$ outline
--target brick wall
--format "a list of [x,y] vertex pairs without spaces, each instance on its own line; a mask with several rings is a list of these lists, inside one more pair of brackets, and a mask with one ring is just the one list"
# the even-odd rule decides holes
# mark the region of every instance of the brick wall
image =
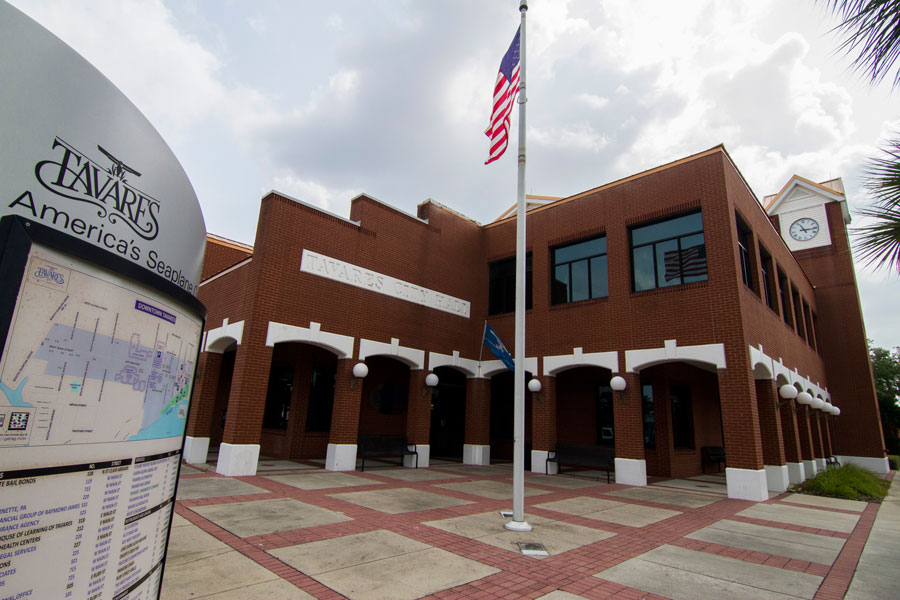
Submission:
[[[587,352],[617,351],[623,372],[625,350],[663,347],[666,340],[675,339],[679,345],[723,344],[727,367],[715,374],[683,365],[648,369],[657,397],[657,448],[646,452],[649,473],[699,473],[701,445],[725,445],[730,466],[761,469],[763,461],[756,383],[749,362],[749,346],[759,347],[820,384],[835,389],[834,373],[861,372],[855,361],[843,371],[828,370],[819,352],[763,300],[758,250],[761,244],[773,258],[773,280],[780,268],[819,322],[822,338],[817,345],[826,353],[843,321],[830,297],[822,294],[815,268],[803,266],[791,254],[726,153],[719,148],[532,210],[527,219],[528,247],[533,257],[533,308],[527,312],[526,355],[531,356],[570,354],[576,346]],[[397,337],[403,346],[475,359],[482,355],[481,338],[484,320],[488,320],[511,349],[514,341],[513,313],[487,316],[489,263],[515,255],[515,218],[481,226],[431,201],[421,204],[415,218],[363,195],[352,201],[350,220],[341,219],[273,193],[262,200],[253,261],[202,285],[199,298],[209,307],[208,327],[245,320],[244,336],[237,352],[231,398],[240,411],[230,411],[226,438],[251,443],[258,438],[272,348],[264,347],[269,320],[304,327],[318,321],[324,331],[355,337],[355,353],[361,338],[385,342]],[[708,281],[633,293],[628,227],[697,210],[702,211],[709,275]],[[413,404],[413,422],[371,414],[367,393],[389,367],[370,358],[370,376],[352,388],[352,359],[340,360],[331,442],[354,443],[358,432],[407,433],[422,441],[428,428],[419,382],[406,375]],[[471,319],[457,316],[299,271],[303,248],[471,302]],[[551,248],[599,234],[607,235],[609,297],[551,306]],[[582,392],[569,393],[544,378],[547,400],[554,402],[554,411],[530,404],[527,438],[540,445],[589,438],[566,411],[585,399]],[[691,452],[670,452],[667,377],[688,377],[696,389],[697,448]],[[465,441],[471,444],[488,444],[490,428],[490,382],[470,380],[467,385]],[[737,215],[751,229],[753,288],[741,283],[736,234]],[[635,457],[644,455],[639,415],[631,412],[616,447]],[[867,412],[852,412],[845,426],[873,427]],[[218,248],[207,256],[224,264],[240,255]],[[835,431],[834,446],[850,448],[846,433]],[[321,435],[308,448],[322,449]],[[628,394],[639,387],[632,376]],[[805,324],[802,314],[789,320]],[[507,452],[498,447],[495,458]]]
[[833,202],[826,205],[829,231],[833,242],[830,246],[796,252],[797,258],[814,283],[821,341],[820,347],[828,370],[828,385],[835,405],[841,408],[842,414],[832,421],[834,425],[832,441],[835,453],[855,456],[884,457],[884,442],[868,351],[868,347],[848,238],[839,203]]
[[206,241],[204,259],[201,275],[201,282],[212,276],[251,256],[253,248],[242,244],[214,236],[208,236]]

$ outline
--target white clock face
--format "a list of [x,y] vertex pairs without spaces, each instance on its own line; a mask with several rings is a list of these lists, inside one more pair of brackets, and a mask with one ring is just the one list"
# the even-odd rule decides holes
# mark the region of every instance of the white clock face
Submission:
[[815,237],[819,231],[819,224],[814,219],[805,217],[798,219],[791,224],[789,231],[791,237],[798,241],[808,241]]

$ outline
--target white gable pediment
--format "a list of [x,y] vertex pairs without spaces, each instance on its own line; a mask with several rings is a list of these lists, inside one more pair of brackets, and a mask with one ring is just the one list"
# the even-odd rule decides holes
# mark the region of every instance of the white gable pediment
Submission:
[[[845,224],[851,222],[842,181],[838,178],[820,184],[794,175],[779,193],[766,198],[766,213],[779,216],[780,228],[779,232],[790,250],[795,251],[830,245],[832,243],[825,204],[839,202]],[[799,221],[802,227],[818,227],[818,231],[813,233],[811,238],[800,235],[796,239],[790,235],[791,225]]]
[[[845,202],[845,195],[822,184],[817,184],[795,175],[782,190],[771,199],[770,203],[766,208],[767,214],[776,215],[788,212],[800,211],[825,204],[829,202]],[[836,187],[842,189],[842,185]]]

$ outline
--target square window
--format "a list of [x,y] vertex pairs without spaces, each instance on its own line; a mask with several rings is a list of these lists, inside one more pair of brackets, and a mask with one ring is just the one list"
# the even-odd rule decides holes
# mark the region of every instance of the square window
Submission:
[[679,285],[696,281],[705,281],[708,277],[707,259],[702,224],[701,213],[697,212],[636,227],[630,229],[633,287],[637,291]]

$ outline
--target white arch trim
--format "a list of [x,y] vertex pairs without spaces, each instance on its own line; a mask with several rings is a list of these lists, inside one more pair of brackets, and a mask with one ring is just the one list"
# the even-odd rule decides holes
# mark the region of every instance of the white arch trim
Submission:
[[[757,347],[750,346],[749,349],[751,366],[757,379],[769,379],[786,381],[815,397],[819,397],[830,402],[831,396],[827,389],[822,387],[817,383],[813,383],[810,379],[800,376],[797,369],[791,371],[784,364],[782,358],[775,360],[766,355],[761,344]],[[762,372],[756,367],[763,366],[769,375],[760,378]]]
[[665,340],[664,347],[658,348],[631,350],[625,352],[626,372],[635,372],[648,367],[667,362],[673,362],[678,361],[690,363],[703,367],[712,367],[716,369],[726,369],[725,350],[723,344],[712,344],[685,346],[677,346],[677,340]]
[[774,365],[773,359],[764,353],[761,343],[758,348],[751,346],[749,347],[750,363],[756,379],[774,379],[776,375]]
[[787,382],[792,383],[793,381],[793,374],[788,367],[785,366],[782,359],[780,358],[776,361],[773,360],[773,377],[776,381],[780,378],[784,378]]
[[[479,378],[489,378],[497,374],[508,370],[504,363],[499,360],[480,361],[479,372]],[[536,376],[538,373],[538,362],[536,357],[525,358],[525,370]]]
[[341,359],[352,357],[354,341],[353,337],[328,332],[321,330],[321,323],[311,322],[308,328],[284,324],[270,321],[268,325],[266,346],[271,347],[278,343],[293,342],[306,343],[320,347],[333,352]]
[[364,339],[360,340],[359,360],[364,360],[370,356],[390,356],[394,357],[408,365],[411,369],[415,370],[424,369],[425,365],[425,351],[408,347],[400,346],[398,338],[391,338],[390,344]]
[[794,371],[789,372],[791,384],[803,391],[807,392],[814,397],[819,397],[825,400],[831,401],[831,396],[827,389],[820,386],[818,382],[814,383],[810,379],[800,376],[798,371],[795,367]]
[[222,354],[233,341],[238,345],[241,344],[244,320],[234,323],[229,323],[227,318],[224,318],[222,326],[207,331],[204,335],[203,351]]
[[448,355],[432,352],[428,353],[428,370],[433,372],[435,368],[442,367],[453,367],[464,373],[469,378],[473,378],[478,376],[479,363],[475,360],[460,358],[459,351],[454,350],[452,355]]
[[616,351],[604,352],[584,353],[582,347],[573,348],[573,354],[548,356],[543,357],[543,376],[555,376],[560,372],[572,368],[586,366],[594,366],[607,369],[614,373],[618,373],[619,369],[618,358],[618,354]]

